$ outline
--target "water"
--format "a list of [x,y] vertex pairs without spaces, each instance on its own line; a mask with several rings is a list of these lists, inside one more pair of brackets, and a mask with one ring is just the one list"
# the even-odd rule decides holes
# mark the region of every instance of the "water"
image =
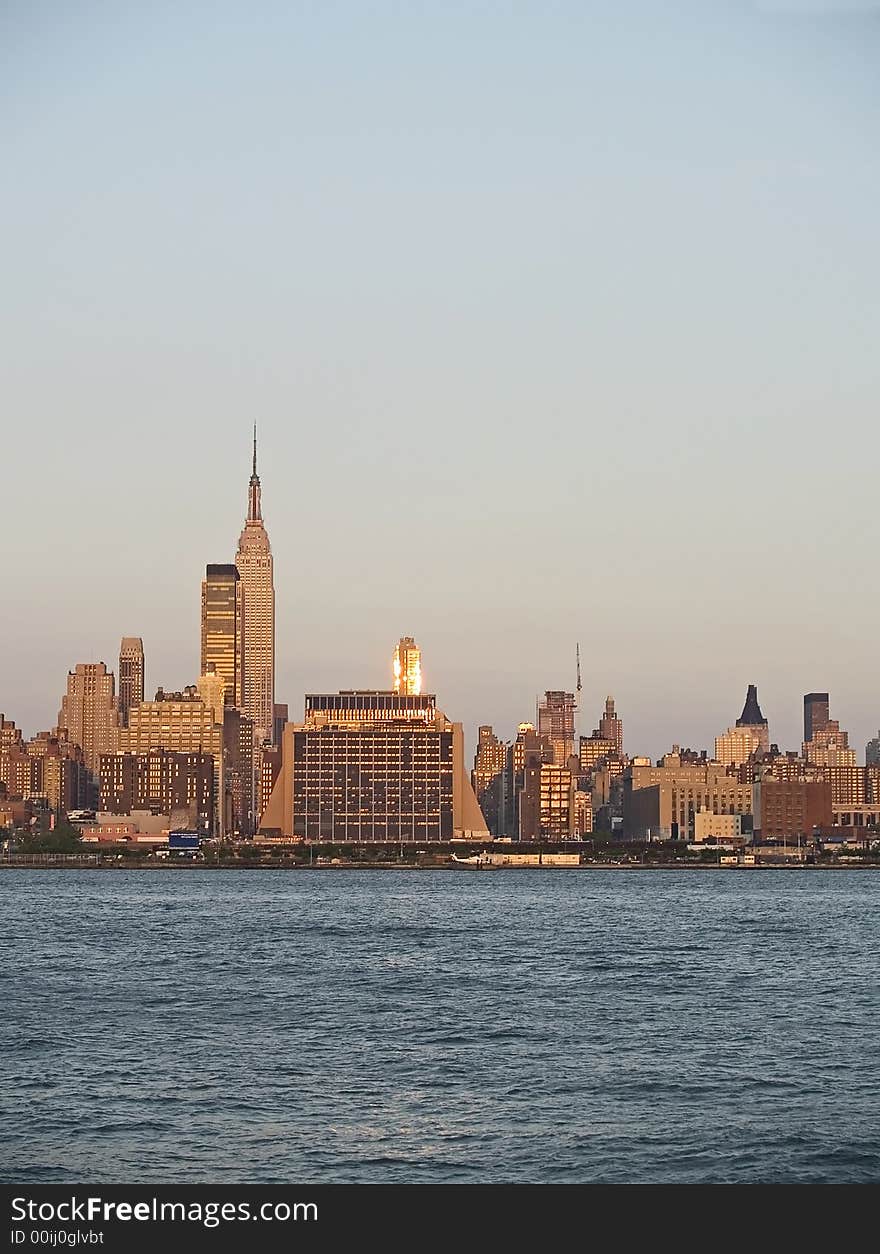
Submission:
[[0,872],[0,1058],[0,1178],[8,1182],[150,1183],[221,1182],[867,1181],[880,1179],[879,875],[855,871],[462,871]]

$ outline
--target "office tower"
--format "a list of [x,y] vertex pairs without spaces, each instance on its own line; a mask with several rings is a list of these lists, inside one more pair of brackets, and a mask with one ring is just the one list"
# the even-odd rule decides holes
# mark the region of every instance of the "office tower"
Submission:
[[256,426],[254,428],[253,461],[249,489],[247,518],[240,536],[235,564],[240,576],[244,605],[243,640],[243,698],[236,702],[254,725],[255,744],[273,738],[275,649],[275,601],[273,577],[273,557],[261,510],[261,485],[257,470]]
[[538,704],[537,715],[537,728],[539,736],[547,737],[552,745],[554,762],[560,766],[567,766],[569,758],[574,754],[575,720],[576,702],[574,693],[548,690],[544,696],[544,700]]
[[878,731],[878,736],[867,743],[866,748],[866,766],[880,766],[880,731]]
[[746,698],[741,716],[736,721],[736,728],[750,730],[758,743],[757,747],[763,752],[769,752],[770,745],[768,721],[763,715],[759,705],[756,685],[748,685]]
[[335,694],[309,694],[306,698],[306,720],[301,724],[288,724],[284,729],[281,770],[260,824],[261,831],[297,840],[347,843],[448,841],[458,834],[484,840],[489,834],[464,767],[462,727],[437,710],[433,695],[352,691]]
[[489,830],[492,835],[501,835],[503,773],[507,754],[507,746],[495,736],[491,726],[480,726],[472,776],[472,785]]
[[201,615],[201,674],[207,674],[212,665],[226,683],[225,704],[241,709],[244,691],[243,660],[243,587],[237,566],[226,564],[209,564],[206,568],[206,577],[202,584]]
[[140,703],[144,696],[144,657],[143,642],[141,638],[124,637],[121,642],[119,657],[119,688],[118,705],[120,726],[127,726],[129,710]]
[[615,750],[618,755],[623,755],[623,721],[615,714],[615,703],[613,697],[609,695],[606,699],[604,715],[600,719],[598,728],[599,736],[603,739],[612,741],[615,746]]
[[803,697],[804,711],[804,742],[812,741],[815,733],[826,728],[829,722],[829,693],[808,693]]
[[58,728],[66,730],[68,739],[81,747],[86,768],[94,775],[98,772],[100,754],[115,751],[118,732],[118,720],[114,673],[108,670],[103,662],[77,665],[68,675],[67,691],[62,701],[58,719]]
[[422,684],[420,651],[412,637],[401,637],[395,648],[393,658],[393,691],[403,695],[418,696],[421,692]]

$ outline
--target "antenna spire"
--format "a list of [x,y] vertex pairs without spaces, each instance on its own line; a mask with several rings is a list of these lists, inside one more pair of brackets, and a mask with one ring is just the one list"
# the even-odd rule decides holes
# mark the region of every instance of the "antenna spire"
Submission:
[[254,423],[253,436],[253,452],[252,473],[249,486],[248,521],[261,521],[261,496],[260,481],[257,471],[257,446],[256,423]]
[[580,664],[579,641],[576,645],[576,669],[577,673],[576,686],[576,690],[579,698],[582,686],[581,679],[581,668]]

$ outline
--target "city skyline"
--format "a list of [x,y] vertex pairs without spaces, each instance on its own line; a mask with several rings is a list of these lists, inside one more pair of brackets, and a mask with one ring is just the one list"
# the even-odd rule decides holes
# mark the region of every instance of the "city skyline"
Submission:
[[[275,658],[274,603],[274,562],[262,514],[262,486],[257,471],[256,427],[254,423],[251,473],[246,522],[239,538],[235,563],[206,564],[207,578],[203,579],[199,620],[201,646],[196,671],[177,685],[166,682],[146,682],[148,649],[142,637],[122,637],[117,668],[96,657],[69,663],[67,682],[82,667],[104,667],[114,686],[120,728],[124,727],[128,716],[121,677],[126,666],[126,687],[131,684],[129,657],[137,653],[135,687],[148,703],[159,688],[169,692],[193,685],[208,670],[228,668],[242,690],[238,695],[225,683],[227,704],[237,706],[254,721],[255,745],[272,736],[271,720],[264,729],[254,717],[253,706],[265,701],[265,691],[273,687]],[[781,719],[763,717],[757,703],[756,685],[749,681],[745,709],[735,722],[731,712],[727,732],[721,724],[705,741],[676,734],[674,721],[670,721],[668,738],[654,750],[632,740],[628,746],[630,755],[645,756],[657,761],[676,746],[707,752],[709,760],[733,761],[727,742],[735,733],[748,739],[757,730],[743,721],[750,706],[763,723],[763,736],[754,739],[749,747],[766,751],[772,741],[783,751],[799,749],[806,734],[808,703],[821,699],[826,720],[829,692],[806,692],[794,701],[795,719],[790,708]],[[486,711],[474,722],[463,720],[466,753],[472,756],[478,742],[480,726],[490,726],[506,742],[512,742],[523,723],[539,728],[546,701],[554,698],[569,711],[566,717],[573,722],[572,750],[577,753],[577,739],[600,732],[610,713],[613,720],[616,696],[606,696],[600,709],[599,686],[594,694],[581,692],[580,645],[575,641],[570,691],[545,689],[532,697],[531,713],[525,703],[519,717],[511,724],[485,717]],[[408,666],[412,666],[411,691],[417,692],[423,687],[420,647],[412,636],[401,637],[395,646],[386,675],[377,675],[375,658],[336,659],[337,669],[352,668],[350,689],[397,689]],[[256,579],[261,617],[259,639],[251,648],[262,665],[262,684],[258,687],[248,683],[245,666],[246,628],[242,629],[245,577],[237,565],[242,557],[255,568],[247,572],[252,585]],[[218,607],[227,641],[210,646],[206,643],[205,591],[220,589]],[[843,717],[857,754],[869,753],[880,719],[876,704],[873,724],[864,737]],[[32,727],[14,713],[10,701],[3,711],[29,737],[52,730],[58,723],[58,716]],[[297,711],[309,692],[321,686],[311,682],[298,694],[285,693],[288,706]],[[791,742],[768,731],[767,725],[798,728],[801,717],[804,725],[799,738],[796,731]],[[639,715],[636,708],[627,712],[626,725],[638,729]],[[436,690],[439,685],[428,680],[427,687]],[[224,591],[226,582],[236,591]],[[560,749],[560,763],[566,754]],[[733,742],[740,748],[741,737]],[[411,663],[399,661],[411,657]]]
[[276,701],[340,685],[384,687],[389,643],[412,631],[426,657],[425,682],[474,736],[483,722],[511,735],[541,692],[574,688],[574,642],[582,643],[583,711],[613,692],[632,746],[657,758],[673,740],[706,748],[733,720],[746,684],[756,682],[777,742],[798,746],[803,693],[828,690],[856,746],[877,734],[876,468],[878,461],[876,326],[880,28],[873,15],[794,14],[746,3],[616,17],[617,5],[572,5],[512,17],[440,9],[376,24],[348,5],[335,15],[267,3],[257,32],[228,8],[209,25],[198,13],[131,12],[37,24],[20,8],[4,29],[11,55],[0,94],[18,121],[9,144],[10,190],[0,209],[12,250],[2,298],[7,320],[4,386],[12,422],[5,506],[21,524],[3,559],[16,611],[0,623],[0,701],[29,732],[51,727],[69,667],[88,658],[113,667],[123,635],[144,639],[148,690],[189,685],[199,673],[197,587],[208,561],[232,561],[251,424],[258,421],[276,574]]

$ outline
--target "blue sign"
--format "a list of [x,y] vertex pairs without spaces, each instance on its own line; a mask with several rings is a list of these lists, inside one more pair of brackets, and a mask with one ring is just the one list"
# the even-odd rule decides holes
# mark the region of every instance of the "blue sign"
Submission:
[[169,849],[195,850],[199,849],[200,839],[199,834],[186,831],[173,831],[169,833]]

